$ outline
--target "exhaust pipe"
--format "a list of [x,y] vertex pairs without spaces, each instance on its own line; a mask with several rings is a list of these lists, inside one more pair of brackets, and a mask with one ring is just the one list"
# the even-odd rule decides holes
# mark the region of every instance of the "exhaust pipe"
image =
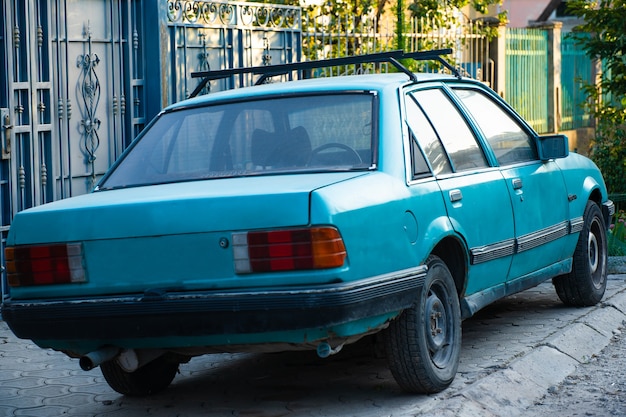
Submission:
[[325,342],[321,342],[317,347],[316,351],[319,357],[324,359],[341,351],[344,345],[343,343],[339,345],[335,348],[332,348],[329,343]]
[[83,356],[79,359],[79,364],[82,370],[87,371],[93,369],[101,364],[114,358],[119,354],[119,348],[112,346],[106,346],[94,351],[89,353]]
[[119,354],[116,359],[118,365],[126,372],[133,372],[163,355],[166,351],[155,349],[140,349],[136,350],[132,349],[124,349]]

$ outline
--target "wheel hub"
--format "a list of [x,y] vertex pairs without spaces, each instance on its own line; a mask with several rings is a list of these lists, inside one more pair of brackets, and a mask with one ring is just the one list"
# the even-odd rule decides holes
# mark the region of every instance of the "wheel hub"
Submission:
[[443,304],[436,294],[433,293],[429,295],[426,304],[426,312],[429,322],[427,331],[429,348],[432,352],[436,352],[442,349],[446,344],[447,335],[448,331],[447,326],[447,315]]
[[588,244],[588,256],[590,271],[592,274],[596,272],[598,268],[599,261],[598,252],[598,244],[597,239],[594,233],[589,233]]

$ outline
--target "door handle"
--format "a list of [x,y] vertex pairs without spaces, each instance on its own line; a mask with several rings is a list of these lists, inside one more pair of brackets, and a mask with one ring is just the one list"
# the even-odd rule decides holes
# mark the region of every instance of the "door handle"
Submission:
[[462,200],[463,197],[462,194],[461,190],[457,189],[456,189],[449,191],[449,195],[450,201],[453,203]]
[[522,188],[523,187],[523,183],[521,179],[520,178],[516,178],[512,180],[512,185],[514,190],[518,190]]
[[10,159],[11,145],[11,131],[13,127],[10,123],[10,118],[8,110],[4,111],[6,109],[3,109],[2,123],[2,127],[4,131],[4,134],[2,140],[2,159]]

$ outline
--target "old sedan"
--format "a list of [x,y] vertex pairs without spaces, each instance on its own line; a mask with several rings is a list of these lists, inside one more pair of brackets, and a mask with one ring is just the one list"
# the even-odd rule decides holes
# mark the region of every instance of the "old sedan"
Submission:
[[[356,58],[354,62],[387,60],[399,70],[394,73],[306,79],[239,88],[192,98],[166,108],[129,147],[91,193],[17,213],[7,240],[6,265],[11,294],[3,305],[2,315],[17,336],[77,358],[83,370],[99,366],[112,389],[127,395],[146,395],[168,387],[180,364],[194,356],[214,352],[266,352],[308,348],[324,358],[343,346],[375,333],[385,349],[391,371],[400,386],[409,392],[430,393],[446,389],[456,374],[460,354],[462,321],[493,301],[552,279],[559,297],[570,306],[597,304],[605,294],[607,254],[606,229],[614,210],[598,168],[586,157],[568,152],[567,138],[561,135],[540,136],[496,94],[479,82],[456,75],[414,74],[399,62],[401,58],[441,59],[439,55],[393,52]],[[337,60],[248,69],[264,77],[341,63]],[[235,77],[244,69],[203,74],[208,78]]]

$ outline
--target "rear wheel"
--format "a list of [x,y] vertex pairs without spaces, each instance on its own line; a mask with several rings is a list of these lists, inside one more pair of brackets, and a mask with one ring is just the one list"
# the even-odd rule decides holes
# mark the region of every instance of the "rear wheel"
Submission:
[[601,211],[596,203],[588,201],[584,215],[584,225],[579,237],[573,258],[573,266],[571,272],[553,279],[553,283],[559,297],[564,304],[571,306],[589,306],[597,304],[602,298],[605,292],[607,281],[607,270],[608,254],[605,224]]
[[118,364],[116,360],[112,360],[105,362],[100,365],[101,371],[105,379],[110,387],[117,392],[129,396],[144,396],[156,393],[168,387],[178,371],[179,366],[179,362],[168,355],[164,355],[141,367],[133,372],[127,372]]
[[427,260],[428,270],[423,289],[414,306],[406,310],[395,320],[390,325],[384,334],[385,345],[390,369],[397,382],[404,390],[415,393],[434,393],[442,391],[452,383],[458,368],[461,343],[461,319],[459,302],[454,281],[448,268],[440,258],[432,256]]

